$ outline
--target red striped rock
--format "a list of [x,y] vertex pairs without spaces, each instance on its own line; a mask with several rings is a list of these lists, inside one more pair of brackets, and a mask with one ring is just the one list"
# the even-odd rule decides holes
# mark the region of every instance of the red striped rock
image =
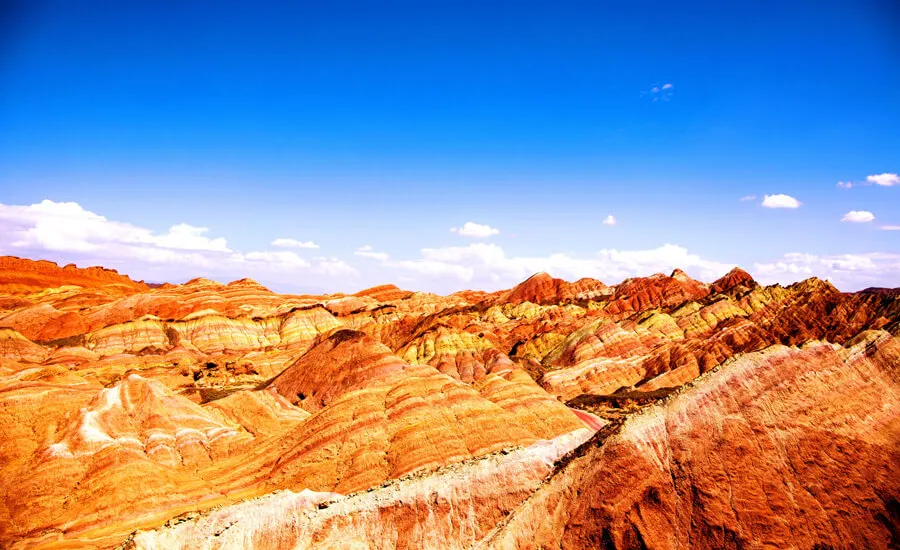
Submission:
[[896,545],[896,509],[900,488],[896,465],[900,463],[900,407],[897,368],[900,363],[900,343],[883,333],[867,336],[849,350],[821,343],[800,350],[779,347],[746,356],[697,381],[673,398],[627,419],[619,432],[598,445],[588,445],[481,544],[486,548],[590,547],[631,548],[716,548],[751,546],[787,548],[840,547],[889,548]]
[[[588,278],[571,283],[541,273],[504,292],[463,291],[446,297],[383,285],[351,295],[283,296],[248,278],[225,284],[203,279],[151,289],[107,271],[52,267],[17,260],[4,266],[26,266],[0,290],[0,480],[0,546],[116,546],[136,529],[151,531],[130,541],[150,547],[362,545],[438,548],[477,545],[611,546],[706,546],[771,544],[802,547],[848,540],[870,548],[883,545],[897,488],[885,479],[885,464],[896,457],[896,345],[887,333],[900,334],[900,292],[881,288],[846,294],[815,278],[788,287],[759,285],[738,268],[708,286],[680,272],[630,279],[612,287]],[[624,418],[624,429],[598,448],[596,442],[553,464],[594,429],[606,438]],[[661,451],[681,457],[674,490],[667,465]],[[843,540],[823,535],[825,525],[835,525]],[[747,505],[723,501],[725,494],[740,494]],[[774,496],[760,500],[758,486]]]
[[64,286],[96,287],[101,286],[120,295],[148,290],[148,286],[142,282],[136,282],[112,269],[97,267],[79,268],[73,264],[62,267],[55,263],[44,260],[35,261],[11,256],[0,256],[0,292],[11,294],[26,294],[46,289]]

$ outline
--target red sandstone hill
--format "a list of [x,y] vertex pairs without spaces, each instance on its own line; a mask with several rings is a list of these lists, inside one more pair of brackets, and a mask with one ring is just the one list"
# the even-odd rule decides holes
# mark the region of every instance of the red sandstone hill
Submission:
[[123,294],[148,290],[149,286],[141,281],[136,282],[112,269],[98,267],[78,268],[73,263],[60,268],[56,263],[44,260],[35,261],[11,256],[0,256],[0,292],[7,294],[23,294],[50,288],[71,285],[92,288],[101,286],[116,287]]
[[105,268],[79,268],[7,257],[0,259],[0,480],[0,547],[257,548],[370,547],[397,548],[673,548],[678,547],[891,548],[900,542],[898,467],[900,463],[900,290],[883,288],[845,294],[817,278],[782,287],[762,285],[738,267],[713,283],[698,282],[681,271],[633,278],[611,287],[590,278],[570,283],[541,272],[504,292],[463,291],[444,297],[385,285],[348,295],[296,296],[278,294],[247,278],[225,284],[203,279],[152,288]]
[[608,287],[601,282],[587,277],[573,283],[569,283],[561,279],[553,278],[549,274],[542,272],[530,277],[506,293],[501,293],[497,299],[498,303],[518,304],[526,302],[542,305],[570,302],[581,299],[589,299],[601,295]]
[[759,286],[750,274],[740,268],[735,267],[724,276],[712,283],[711,288],[712,292],[719,293],[733,291],[747,291]]

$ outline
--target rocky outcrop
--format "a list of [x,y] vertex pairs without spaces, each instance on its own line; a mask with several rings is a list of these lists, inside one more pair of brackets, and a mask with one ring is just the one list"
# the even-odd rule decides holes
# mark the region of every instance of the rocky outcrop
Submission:
[[0,357],[17,360],[30,363],[40,363],[47,359],[50,353],[47,349],[32,342],[14,330],[0,328]]
[[266,437],[277,437],[296,427],[310,416],[308,412],[293,405],[274,391],[262,391],[240,390],[225,397],[210,402],[204,405],[205,409],[218,411],[229,421],[240,426],[249,433]]
[[[672,548],[680,546],[711,548],[769,545],[784,548],[845,547],[888,548],[895,544],[897,479],[891,474],[898,458],[897,385],[896,370],[900,346],[886,334],[869,333],[848,349],[818,343],[802,350],[781,347],[749,355],[696,380],[688,387],[579,445],[591,433],[584,430],[518,450],[464,462],[423,475],[408,476],[364,492],[350,494],[284,491],[184,519],[161,529],[135,533],[126,544],[132,548],[344,547],[491,548]],[[878,393],[880,401],[865,400]]]
[[346,492],[359,490],[412,472],[469,459],[515,445],[528,444],[585,427],[569,409],[540,390],[529,377],[515,379],[515,368],[497,369],[496,377],[475,388],[425,365],[409,365],[363,333],[342,328],[322,340],[272,382],[270,388],[314,415],[293,433],[284,435],[278,445],[294,445],[273,464],[264,483],[287,487],[301,483],[312,490]]
[[392,284],[386,284],[366,289],[355,294],[357,297],[368,297],[382,303],[406,299],[410,297],[414,292],[403,290]]
[[891,548],[897,544],[900,447],[900,389],[898,375],[900,344],[884,333],[867,335],[847,350],[830,344],[813,344],[801,350],[779,346],[746,356],[699,379],[678,394],[627,419],[616,434],[596,444],[589,443],[480,545],[485,548],[594,547],[617,548],[716,548],[765,546],[783,548]]
[[79,409],[69,408],[68,421],[61,425],[51,424],[45,432],[47,436],[22,463],[16,475],[18,483],[8,489],[4,500],[9,522],[5,536],[10,535],[57,538],[63,531],[71,534],[89,531],[108,523],[133,524],[187,504],[222,496],[197,473],[213,462],[225,460],[253,439],[252,435],[169,390],[160,383],[132,375],[117,385],[91,392],[96,396]]
[[149,287],[142,282],[136,282],[112,269],[97,267],[79,268],[72,263],[62,267],[55,263],[44,260],[35,261],[11,256],[0,256],[0,292],[8,294],[26,294],[52,288],[67,286],[77,286],[89,288],[102,286],[108,291],[123,294],[146,291]]
[[760,285],[740,268],[707,285],[678,270],[608,285],[589,278],[572,283],[541,273],[504,292],[462,291],[446,297],[383,285],[352,294],[283,296],[248,278],[225,284],[205,279],[153,288],[107,271],[9,259],[0,262],[8,286],[0,286],[0,480],[0,547],[41,546],[150,547],[536,547],[823,547],[882,547],[896,545],[898,488],[891,470],[897,464],[900,291],[884,288],[846,294],[815,278],[786,287]]
[[725,293],[746,292],[757,287],[758,285],[751,275],[739,267],[735,267],[722,277],[710,285],[711,290],[715,293]]
[[485,376],[485,352],[495,349],[493,344],[483,336],[445,326],[438,326],[419,336],[405,346],[399,353],[409,363],[427,364],[433,366],[440,371],[464,382],[471,383]]
[[466,548],[480,539],[534,490],[551,470],[556,460],[588,437],[591,432],[584,429],[508,452],[494,454],[441,469],[427,476],[409,476],[366,491],[345,496],[337,493],[281,491],[189,519],[155,531],[138,532],[129,539],[126,548],[197,548],[216,549],[257,547],[320,548],[390,547],[395,548]]
[[644,311],[649,309],[668,308],[681,305],[689,301],[700,300],[709,294],[708,286],[692,279],[682,271],[676,269],[669,277],[659,273],[650,277],[628,279],[615,287],[615,291],[606,310],[610,314],[620,318],[634,312]]
[[542,305],[564,303],[580,300],[589,300],[608,294],[608,287],[601,282],[594,279],[584,278],[574,283],[569,283],[561,279],[554,278],[547,273],[541,272],[532,276],[509,291],[497,297],[496,302],[503,304],[519,304],[525,302]]

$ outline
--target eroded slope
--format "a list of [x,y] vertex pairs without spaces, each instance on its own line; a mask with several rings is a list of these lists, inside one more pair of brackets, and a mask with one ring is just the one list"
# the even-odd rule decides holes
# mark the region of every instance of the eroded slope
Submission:
[[[5,258],[0,265],[0,400],[0,506],[0,541],[13,547],[67,545],[116,546],[137,529],[131,543],[152,546],[300,546],[461,547],[477,543],[530,547],[536,539],[546,546],[617,548],[777,544],[789,547],[851,539],[857,547],[889,544],[898,490],[884,472],[898,460],[896,335],[900,330],[900,292],[886,288],[845,294],[814,278],[786,287],[760,285],[739,268],[709,285],[678,271],[627,280],[613,287],[589,278],[571,283],[539,273],[506,292],[465,291],[444,297],[385,285],[350,295],[281,295],[247,278],[227,284],[202,279],[152,288],[111,271]],[[553,462],[596,430],[607,443],[582,446],[553,469]]]

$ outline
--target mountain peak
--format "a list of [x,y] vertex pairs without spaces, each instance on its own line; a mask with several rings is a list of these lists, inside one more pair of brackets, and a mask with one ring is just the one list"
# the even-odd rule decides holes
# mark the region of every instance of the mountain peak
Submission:
[[544,272],[539,272],[534,274],[513,288],[504,296],[502,296],[503,301],[514,304],[525,302],[529,302],[537,304],[544,304],[559,301],[560,295],[560,290],[568,285],[565,280],[553,278],[550,274]]
[[752,288],[757,286],[757,283],[749,273],[739,267],[734,267],[725,275],[714,282],[711,286],[715,292],[725,292],[737,287]]

